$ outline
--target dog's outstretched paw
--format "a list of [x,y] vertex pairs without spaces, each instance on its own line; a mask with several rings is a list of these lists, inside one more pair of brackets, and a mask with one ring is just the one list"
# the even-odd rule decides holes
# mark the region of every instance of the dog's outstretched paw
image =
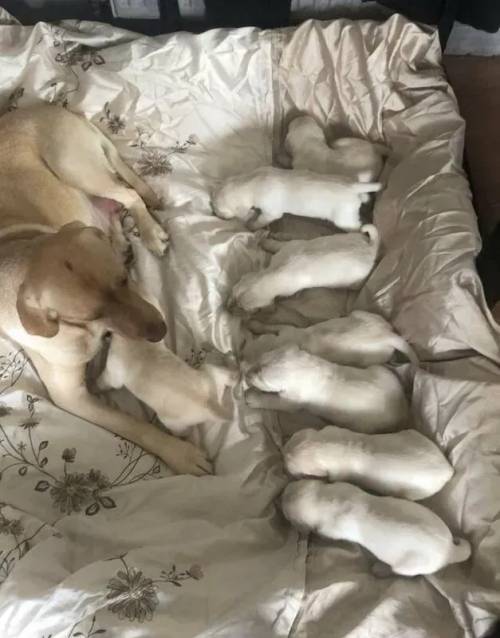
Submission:
[[158,224],[155,224],[142,229],[140,233],[141,238],[146,248],[156,256],[161,257],[165,255],[168,249],[169,237],[168,233]]
[[175,452],[171,442],[169,446],[168,455],[162,455],[163,459],[172,470],[177,474],[188,474],[196,476],[202,476],[214,473],[213,466],[211,462],[207,457],[206,453],[200,448],[187,441],[179,440],[175,444]]

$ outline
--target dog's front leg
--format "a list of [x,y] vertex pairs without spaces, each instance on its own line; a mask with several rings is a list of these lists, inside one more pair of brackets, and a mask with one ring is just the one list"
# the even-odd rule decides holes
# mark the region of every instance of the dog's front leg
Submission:
[[36,353],[27,351],[33,362],[54,403],[71,413],[135,443],[149,452],[157,456],[178,474],[186,474],[203,475],[212,472],[211,464],[201,450],[190,443],[167,434],[152,424],[142,421],[103,404],[97,398],[89,393],[85,384],[85,365],[71,367],[53,364]]

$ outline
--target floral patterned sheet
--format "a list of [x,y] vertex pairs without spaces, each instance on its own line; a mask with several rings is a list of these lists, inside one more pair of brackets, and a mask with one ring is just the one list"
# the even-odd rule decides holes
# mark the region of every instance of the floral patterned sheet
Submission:
[[[0,635],[4,638],[167,638],[268,638],[272,636],[328,638],[480,636],[500,611],[500,533],[499,334],[486,309],[473,261],[480,245],[469,192],[461,167],[463,124],[441,68],[437,37],[397,16],[384,23],[308,22],[297,29],[271,33],[248,29],[145,38],[101,24],[68,22],[58,25],[18,26],[4,12],[0,35],[0,110],[6,111],[44,100],[84,113],[112,138],[121,152],[170,203],[161,216],[172,238],[169,256],[159,262],[136,245],[136,272],[160,301],[168,317],[170,346],[194,366],[217,351],[236,357],[245,333],[238,319],[224,312],[224,299],[241,274],[264,263],[255,236],[237,223],[212,217],[208,192],[216,179],[280,160],[283,126],[298,110],[311,112],[334,133],[346,131],[384,141],[394,150],[385,170],[386,187],[373,212],[384,243],[383,257],[353,305],[382,312],[415,346],[424,362],[413,380],[404,366],[400,369],[412,398],[415,425],[445,449],[456,469],[454,480],[428,504],[474,544],[473,560],[429,578],[376,580],[370,573],[371,558],[357,547],[300,538],[284,522],[274,504],[285,482],[279,451],[283,432],[293,428],[292,419],[246,409],[235,391],[235,421],[217,428],[202,428],[194,435],[216,459],[216,476],[201,479],[171,475],[166,467],[140,449],[53,406],[22,350],[5,340],[0,345]],[[120,392],[111,398],[125,409],[151,417],[132,397]],[[320,294],[315,301],[316,310],[328,301]]]

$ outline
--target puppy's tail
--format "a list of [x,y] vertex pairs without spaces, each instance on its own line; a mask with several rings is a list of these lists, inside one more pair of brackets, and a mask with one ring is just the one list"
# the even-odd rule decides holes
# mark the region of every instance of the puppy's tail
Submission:
[[413,349],[400,335],[394,334],[391,339],[392,345],[394,349],[402,353],[409,361],[414,367],[418,367],[419,363],[418,357]]
[[471,547],[470,543],[466,539],[460,538],[455,538],[454,543],[448,561],[450,563],[458,563],[466,561],[470,557],[471,553]]
[[368,236],[368,239],[370,244],[378,247],[379,241],[379,234],[377,228],[372,224],[366,224],[361,227],[360,232]]
[[381,190],[383,186],[381,182],[367,182],[359,181],[361,182],[356,182],[351,185],[352,189],[357,193],[361,195],[366,193],[377,192]]

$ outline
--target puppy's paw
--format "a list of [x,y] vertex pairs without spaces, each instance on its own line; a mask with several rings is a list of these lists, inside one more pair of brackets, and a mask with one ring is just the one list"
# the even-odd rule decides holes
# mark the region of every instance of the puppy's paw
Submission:
[[321,443],[315,440],[315,430],[310,429],[306,429],[295,433],[283,448],[283,454],[285,466],[289,474],[295,477],[303,477],[307,476],[316,477],[326,477],[327,473],[326,469],[322,467],[319,457],[322,447]]
[[175,447],[170,440],[166,445],[169,448],[165,450],[166,454],[158,454],[176,474],[189,474],[197,476],[201,476],[209,474],[213,474],[213,467],[206,454],[203,450],[187,441],[179,440],[175,441]]
[[256,365],[251,367],[246,376],[246,380],[249,386],[265,392],[278,393],[284,389],[283,381],[274,369],[272,365],[268,366]]
[[151,251],[155,256],[160,257],[164,256],[167,251],[169,238],[167,232],[158,224],[155,221],[154,223],[140,229],[140,235],[143,242],[147,249]]

